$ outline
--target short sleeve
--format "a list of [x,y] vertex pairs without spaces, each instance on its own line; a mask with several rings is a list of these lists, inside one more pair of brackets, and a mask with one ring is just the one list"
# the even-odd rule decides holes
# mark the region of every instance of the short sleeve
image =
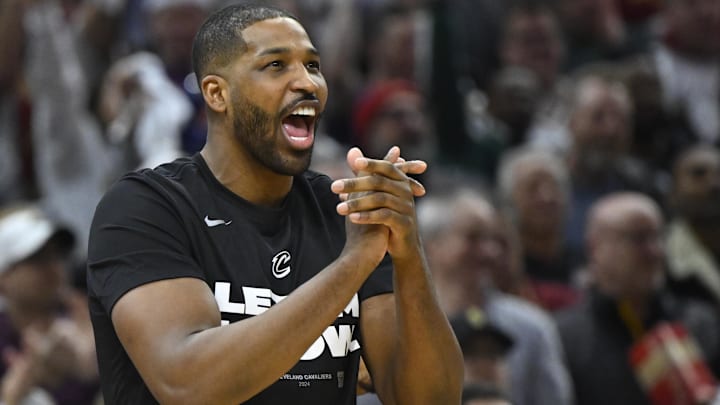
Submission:
[[359,291],[359,297],[361,301],[374,296],[393,292],[393,269],[391,257],[386,254],[386,255],[378,266],[368,278]]
[[97,299],[109,314],[120,297],[132,289],[144,284],[165,279],[185,277],[204,278],[201,268],[190,255],[190,240],[180,212],[167,193],[138,173],[119,180],[106,194],[97,207],[91,228],[88,249],[88,293]]

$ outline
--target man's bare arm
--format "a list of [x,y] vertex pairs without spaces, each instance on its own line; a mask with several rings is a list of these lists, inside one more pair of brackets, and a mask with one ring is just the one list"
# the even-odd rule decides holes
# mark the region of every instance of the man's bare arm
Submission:
[[220,313],[211,291],[203,281],[192,278],[171,279],[150,283],[131,290],[117,302],[112,312],[112,320],[121,342],[152,393],[161,403],[184,404],[236,404],[245,401],[270,385],[294,365],[315,340],[346,306],[384,255],[387,238],[375,238],[348,234],[348,245],[339,258],[280,302],[260,315],[220,328]]

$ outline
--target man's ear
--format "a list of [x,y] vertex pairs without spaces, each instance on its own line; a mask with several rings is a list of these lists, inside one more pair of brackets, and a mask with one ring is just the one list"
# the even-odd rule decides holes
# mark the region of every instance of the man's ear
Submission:
[[204,77],[201,82],[201,88],[204,100],[209,108],[214,111],[220,113],[224,113],[227,108],[227,104],[229,99],[227,82],[220,76],[211,74]]

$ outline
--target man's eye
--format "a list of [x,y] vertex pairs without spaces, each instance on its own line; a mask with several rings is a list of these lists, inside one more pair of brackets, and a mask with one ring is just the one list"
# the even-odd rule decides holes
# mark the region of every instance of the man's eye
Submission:
[[312,61],[314,62],[310,62],[306,65],[309,70],[318,71],[320,70],[320,63],[316,61]]
[[271,68],[278,69],[283,67],[283,63],[280,61],[272,61],[267,65],[265,66]]

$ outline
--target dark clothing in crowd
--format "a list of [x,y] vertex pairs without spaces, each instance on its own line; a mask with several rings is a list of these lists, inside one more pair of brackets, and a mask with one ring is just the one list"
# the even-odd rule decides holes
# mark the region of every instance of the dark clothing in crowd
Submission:
[[[559,330],[564,347],[569,370],[574,387],[576,405],[636,405],[651,404],[636,378],[628,357],[628,350],[638,341],[632,335],[628,326],[623,320],[618,309],[618,302],[592,288],[579,304],[557,314]],[[643,321],[643,328],[645,332],[662,321],[680,321],[696,340],[709,365],[718,373],[718,345],[720,341],[720,327],[710,308],[700,303],[680,299],[665,293],[660,293],[650,303],[648,315]]]

